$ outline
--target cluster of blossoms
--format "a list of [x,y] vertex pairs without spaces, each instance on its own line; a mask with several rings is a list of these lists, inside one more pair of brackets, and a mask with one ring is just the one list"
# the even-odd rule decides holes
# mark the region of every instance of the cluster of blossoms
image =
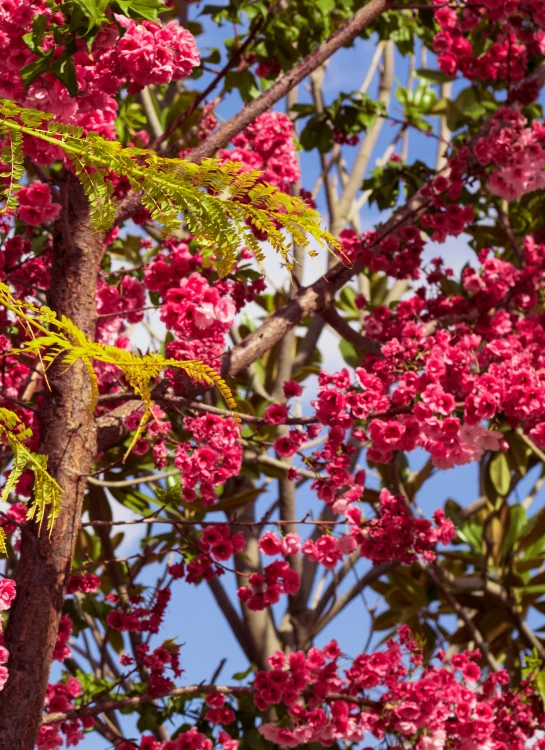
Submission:
[[124,32],[115,49],[115,59],[124,76],[130,81],[129,92],[134,93],[151,84],[163,84],[187,78],[200,61],[195,40],[192,34],[175,20],[162,27],[150,21],[144,21],[138,24],[121,16],[116,16],[116,21],[124,27]]
[[101,584],[101,579],[93,573],[86,573],[81,575],[72,575],[69,580],[67,587],[67,594],[69,595],[76,592],[85,593],[93,593],[98,590]]
[[51,189],[47,184],[37,180],[33,182],[28,186],[21,187],[19,194],[18,216],[29,226],[35,226],[52,221],[58,218],[61,208],[60,204],[52,202]]
[[[139,644],[136,649],[136,661],[138,668],[147,670],[148,674],[147,681],[147,690],[150,695],[156,697],[167,694],[174,686],[173,680],[165,674],[169,668],[175,678],[181,677],[183,671],[180,667],[180,646],[169,641],[151,651],[149,644]],[[122,655],[120,661],[123,666],[129,666],[133,664],[133,658],[127,655]]]
[[107,599],[115,604],[117,608],[112,609],[106,617],[107,624],[115,630],[123,632],[135,632],[142,633],[147,632],[153,634],[158,633],[169,601],[171,597],[171,591],[168,587],[157,591],[155,596],[155,600],[151,606],[145,606],[141,594],[135,594],[129,597],[129,606],[121,605],[120,597],[115,594],[109,594]]
[[250,169],[263,171],[263,180],[285,191],[300,180],[300,171],[295,154],[294,133],[293,124],[287,115],[277,112],[266,112],[259,117],[241,133],[235,136],[232,141],[233,150],[220,149],[218,156],[224,161],[238,162]]
[[286,557],[302,552],[313,562],[317,562],[327,569],[332,569],[348,555],[359,549],[361,556],[370,560],[375,564],[395,560],[410,564],[419,556],[429,561],[435,560],[435,548],[438,543],[449,544],[455,537],[454,524],[438,509],[434,516],[435,526],[428,520],[412,516],[404,498],[392,495],[386,488],[380,492],[377,518],[364,520],[359,509],[353,505],[343,509],[350,531],[340,537],[326,533],[315,540],[309,539],[303,542],[298,534],[290,533],[281,538],[272,532],[267,532],[259,539],[259,548],[264,555],[282,555]]
[[[95,724],[95,718],[90,716],[47,724],[40,727],[36,741],[36,750],[56,750],[66,744],[66,747],[77,746],[83,739],[83,730],[90,728]],[[45,703],[45,709],[50,713],[64,713],[75,708],[73,701],[83,693],[79,679],[70,676],[66,681],[53,684],[48,684]]]
[[[504,80],[519,82],[526,77],[529,59],[545,52],[545,16],[541,0],[471,0],[460,4],[460,11],[448,6],[440,0],[434,0],[434,4],[440,6],[434,10],[435,19],[441,28],[434,38],[433,45],[438,57],[438,65],[441,71],[450,76],[455,76],[458,71],[467,79],[487,81]],[[493,42],[477,55],[468,35],[480,25],[480,35],[493,38]]]
[[130,741],[126,741],[121,743],[117,746],[117,750],[213,750],[214,747],[221,747],[225,750],[237,750],[238,742],[234,740],[224,731],[220,731],[217,738],[218,742],[215,743],[205,735],[193,727],[189,731],[180,733],[174,740],[167,740],[162,742],[149,735],[143,737],[138,745]]
[[545,134],[545,125],[535,120],[529,126],[526,118],[518,109],[504,106],[498,109],[491,119],[486,136],[479,139],[475,145],[474,153],[479,163],[485,166],[492,164],[493,168],[488,187],[492,193],[510,201],[534,191],[545,187],[545,150],[543,146]]
[[183,487],[182,495],[185,502],[193,502],[198,496],[204,506],[211,505],[217,501],[216,487],[222,484],[230,477],[235,476],[239,473],[242,460],[242,448],[240,442],[240,426],[232,419],[209,414],[194,418],[185,417],[184,426],[193,438],[193,442],[183,442],[176,447],[174,465],[180,470]]
[[71,650],[68,643],[73,631],[73,624],[69,615],[63,614],[60,620],[53,656],[54,660],[62,662],[71,656]]
[[140,322],[144,316],[142,309],[146,302],[146,296],[143,284],[126,273],[116,285],[110,285],[101,279],[98,285],[96,297],[96,306],[97,312],[100,317],[97,326],[97,340],[107,343],[114,343],[124,331],[123,319],[132,324]]
[[162,297],[161,320],[176,336],[176,340],[168,345],[167,355],[180,360],[200,359],[216,368],[225,343],[225,337],[231,326],[237,309],[231,295],[233,284],[227,281],[210,281],[212,267],[202,268],[203,258],[200,254],[192,254],[187,243],[165,242],[168,255],[157,254],[144,273],[144,283],[149,292],[156,293]]
[[[37,258],[32,251],[32,246],[29,236],[32,236],[32,230],[26,231],[28,236],[18,235],[6,238],[0,251],[0,280],[5,280],[8,274],[10,283],[21,297],[29,293],[29,289],[46,290],[50,283],[50,254],[49,247],[51,241],[47,241],[44,252]],[[12,363],[9,369],[9,375],[5,381],[5,387],[13,389],[28,370],[26,366],[12,357]],[[6,236],[11,228],[9,222],[0,220],[0,231]],[[2,337],[2,352],[10,348],[6,337]],[[2,311],[2,324],[6,322],[6,312]]]
[[[8,578],[4,578],[0,580],[0,613],[9,610],[16,594],[16,582]],[[9,653],[3,644],[3,634],[1,630],[2,622],[0,618],[0,691],[2,690],[8,678],[8,671],[6,665],[9,657]]]
[[276,561],[264,567],[262,574],[256,572],[251,574],[248,579],[248,586],[241,586],[237,592],[240,601],[253,611],[259,611],[278,602],[282,594],[293,595],[300,589],[300,575],[291,568],[288,561]]
[[[0,66],[0,96],[13,100],[19,104],[55,114],[58,120],[75,124],[109,138],[115,138],[115,121],[117,106],[115,96],[121,87],[128,84],[129,91],[136,92],[150,84],[162,84],[186,78],[199,63],[199,56],[194,37],[175,20],[164,26],[148,21],[137,24],[124,16],[110,13],[111,23],[102,27],[89,48],[83,39],[78,40],[76,52],[73,57],[78,90],[77,96],[71,96],[64,84],[49,72],[39,75],[26,90],[21,75],[22,68],[40,59],[25,43],[24,36],[32,31],[33,17],[40,16],[46,20],[45,35],[41,42],[41,49],[58,57],[64,49],[55,42],[55,25],[65,26],[63,14],[42,0],[10,0],[3,4],[0,13],[0,44],[2,51]],[[27,154],[40,163],[51,163],[58,156],[56,147],[28,138],[25,146]]]
[[220,282],[212,284],[198,272],[193,272],[190,277],[180,279],[178,284],[172,287],[166,292],[161,310],[161,319],[169,330],[175,333],[177,340],[170,345],[168,353],[176,359],[194,359],[196,352],[201,352],[200,357],[208,363],[217,364],[217,358],[223,349],[225,337],[233,322],[236,310],[235,305],[229,294],[229,285]]
[[[382,236],[379,232],[373,231],[365,232],[360,238],[354,230],[346,229],[342,231],[339,237],[342,249],[342,254],[348,261],[362,263],[375,273],[383,273],[388,276],[399,279],[418,279],[420,275],[422,253],[425,247],[425,238],[417,225],[408,225]],[[458,237],[475,218],[472,206],[459,203],[471,154],[469,148],[461,147],[448,160],[448,173],[439,175],[423,187],[421,191],[427,210],[420,218],[421,226],[431,231],[431,239],[442,244],[449,236]]]
[[228,525],[213,525],[205,528],[199,541],[199,546],[201,550],[209,555],[216,561],[226,561],[234,555],[240,553],[244,550],[246,543],[242,532],[237,532],[232,535]]
[[[266,739],[282,747],[294,747],[315,742],[328,747],[336,741],[356,743],[372,737],[380,741],[390,737],[397,747],[409,746],[421,750],[442,750],[447,747],[457,750],[498,750],[512,745],[522,749],[528,741],[541,750],[545,745],[539,731],[545,716],[542,702],[528,683],[523,683],[518,692],[502,687],[508,683],[507,672],[494,673],[479,685],[481,671],[475,661],[480,655],[478,651],[457,654],[444,666],[422,666],[423,659],[409,629],[403,625],[397,639],[388,641],[385,650],[357,656],[348,668],[342,671],[339,663],[342,653],[334,640],[322,649],[312,648],[308,653],[296,652],[286,655],[279,651],[268,659],[272,669],[257,673],[254,683],[254,701],[260,712],[280,703],[285,706],[291,724],[266,723],[259,728]],[[380,691],[378,701],[368,698],[369,690]]]

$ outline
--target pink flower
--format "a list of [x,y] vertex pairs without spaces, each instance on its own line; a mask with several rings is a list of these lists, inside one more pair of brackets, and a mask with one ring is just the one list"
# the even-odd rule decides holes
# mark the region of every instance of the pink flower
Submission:
[[288,416],[288,411],[285,405],[276,403],[267,407],[264,412],[264,420],[269,424],[277,425],[281,424],[285,422]]
[[29,187],[23,186],[19,192],[19,206],[18,211],[19,217],[29,225],[34,226],[57,219],[60,213],[61,207],[59,203],[52,203],[51,198],[51,191],[48,185],[39,181],[34,181]]
[[0,611],[4,611],[9,609],[13,600],[14,600],[16,593],[16,586],[15,581],[5,578],[0,580]]
[[286,398],[297,397],[301,396],[303,389],[301,385],[296,381],[290,380],[284,382],[283,387],[284,394]]
[[140,89],[150,84],[162,84],[187,77],[200,60],[193,35],[179,24],[177,20],[172,21],[162,28],[151,21],[144,21],[139,24],[117,15],[120,24],[126,25],[126,29],[116,48],[118,64],[124,75]]

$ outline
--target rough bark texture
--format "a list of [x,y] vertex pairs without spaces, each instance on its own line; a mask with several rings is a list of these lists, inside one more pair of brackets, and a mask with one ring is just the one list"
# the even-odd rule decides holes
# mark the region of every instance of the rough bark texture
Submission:
[[[33,750],[40,722],[62,607],[80,522],[86,479],[96,452],[96,428],[89,407],[89,380],[83,367],[77,363],[65,373],[61,364],[50,369],[48,376],[52,391],[46,391],[40,415],[41,442],[39,452],[48,456],[48,470],[62,487],[61,510],[51,535],[44,530],[40,534],[34,523],[28,523],[23,531],[21,553],[16,573],[17,595],[10,613],[6,634],[6,645],[10,653],[8,682],[0,696],[0,748]],[[96,322],[95,301],[97,267],[101,256],[103,236],[91,234],[87,201],[76,179],[69,174],[63,187],[63,207],[60,238],[56,240],[53,252],[52,280],[47,302],[57,313],[69,316],[87,335],[94,336]]]

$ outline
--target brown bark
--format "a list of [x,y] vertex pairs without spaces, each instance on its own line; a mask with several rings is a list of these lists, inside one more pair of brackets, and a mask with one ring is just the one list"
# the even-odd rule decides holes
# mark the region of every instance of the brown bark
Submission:
[[[32,521],[23,528],[21,552],[16,574],[17,595],[10,613],[6,634],[6,646],[10,652],[8,681],[0,697],[0,747],[21,750],[33,750],[41,716],[65,593],[80,522],[86,479],[96,452],[96,427],[89,406],[90,389],[88,376],[80,363],[76,363],[66,372],[61,364],[54,365],[47,375],[52,389],[46,392],[40,415],[40,452],[48,456],[48,469],[63,489],[60,514],[50,536],[44,529],[40,532]],[[63,186],[63,210],[60,225],[60,237],[54,244],[51,285],[47,302],[59,315],[64,314],[89,336],[94,336],[96,319],[95,300],[97,271],[104,236],[91,233],[87,200],[75,177],[68,175]]]

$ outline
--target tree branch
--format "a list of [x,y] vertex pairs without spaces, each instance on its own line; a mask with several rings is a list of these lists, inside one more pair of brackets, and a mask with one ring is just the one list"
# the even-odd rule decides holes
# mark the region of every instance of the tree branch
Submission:
[[268,110],[279,101],[293,88],[319,67],[337,51],[350,42],[382,14],[393,5],[393,0],[373,0],[356,12],[353,17],[291,70],[282,74],[270,88],[256,99],[245,106],[240,112],[227,122],[188,155],[187,159],[194,162],[213,156],[219,149],[225,147],[233,137],[243,130],[259,116]]

